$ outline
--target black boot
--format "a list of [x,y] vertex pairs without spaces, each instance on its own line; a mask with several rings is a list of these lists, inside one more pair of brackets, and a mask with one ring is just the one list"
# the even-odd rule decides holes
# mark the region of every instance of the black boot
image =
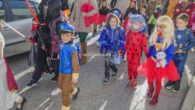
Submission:
[[21,103],[19,103],[20,107],[17,107],[16,110],[23,110],[23,107],[26,102],[27,102],[26,98],[23,97],[23,99]]
[[180,90],[180,86],[181,80],[176,81],[174,84],[174,88],[173,86],[172,92],[174,92],[174,93],[179,91]]
[[73,95],[73,100],[76,100],[78,96],[78,95],[80,92],[80,88],[78,86],[77,89],[78,90],[76,94]]

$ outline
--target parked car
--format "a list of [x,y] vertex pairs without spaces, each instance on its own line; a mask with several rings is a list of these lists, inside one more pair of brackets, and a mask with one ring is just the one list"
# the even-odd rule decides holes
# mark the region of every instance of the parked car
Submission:
[[[32,20],[32,16],[25,2],[25,0],[0,0],[0,18],[2,19],[11,26],[26,36],[30,35],[31,33]],[[31,47],[31,45],[28,41],[27,43],[24,38],[23,38],[11,29],[5,25],[3,30],[2,33],[5,39],[5,56],[8,57],[20,54],[29,51]],[[37,11],[38,13],[38,8],[40,1],[41,0],[29,0],[29,2],[36,13]]]

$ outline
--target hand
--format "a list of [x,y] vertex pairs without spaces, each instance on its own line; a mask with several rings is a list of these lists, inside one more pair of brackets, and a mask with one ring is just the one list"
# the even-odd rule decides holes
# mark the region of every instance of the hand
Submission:
[[72,83],[75,84],[78,82],[78,79],[72,79]]
[[176,9],[176,12],[179,12],[180,10],[181,9]]
[[181,49],[179,49],[175,52],[178,53],[183,53],[183,50]]
[[42,45],[42,48],[45,52],[47,50],[45,46],[46,45]]
[[120,56],[124,56],[125,52],[121,51],[119,51],[120,55]]

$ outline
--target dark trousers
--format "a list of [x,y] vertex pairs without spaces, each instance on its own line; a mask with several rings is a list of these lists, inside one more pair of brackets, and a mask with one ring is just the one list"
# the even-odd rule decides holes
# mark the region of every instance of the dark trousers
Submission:
[[111,57],[109,56],[105,56],[105,78],[109,79],[110,77],[110,68],[113,72],[117,73],[118,70],[116,66],[112,61],[111,63]]
[[115,6],[117,2],[117,0],[112,0],[110,4],[111,8],[115,8]]
[[184,67],[186,62],[187,57],[187,53],[183,53],[185,54],[175,54],[174,58],[173,59],[174,62],[176,66],[180,76],[182,79],[182,75],[184,71]]
[[55,76],[57,78],[59,74],[59,59],[55,59],[57,60],[52,60],[52,65]]
[[153,31],[154,27],[154,25],[152,24],[148,24],[148,34],[151,35]]
[[37,54],[36,64],[34,72],[32,78],[34,81],[38,81],[41,77],[41,76],[44,71],[46,63],[46,59],[47,57],[46,50],[45,52],[42,48],[38,47]]

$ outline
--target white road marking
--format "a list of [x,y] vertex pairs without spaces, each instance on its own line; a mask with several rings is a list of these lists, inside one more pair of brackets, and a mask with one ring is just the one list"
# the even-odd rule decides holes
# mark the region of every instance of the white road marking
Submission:
[[47,98],[46,100],[41,103],[38,107],[37,109],[36,107],[36,110],[40,110],[38,109],[40,108],[50,100],[50,98]]
[[14,75],[16,81],[17,81],[21,78],[27,74],[32,72],[34,69],[34,67],[30,67],[25,70],[21,72],[16,74],[17,75]]
[[119,80],[123,80],[125,73],[126,72],[122,73],[122,75],[117,79]]
[[105,101],[102,106],[101,106],[99,110],[104,110],[104,109],[106,106],[108,102],[109,101]]
[[49,110],[49,108],[51,108],[54,104],[55,102],[54,101],[48,105],[45,109],[45,110]]

